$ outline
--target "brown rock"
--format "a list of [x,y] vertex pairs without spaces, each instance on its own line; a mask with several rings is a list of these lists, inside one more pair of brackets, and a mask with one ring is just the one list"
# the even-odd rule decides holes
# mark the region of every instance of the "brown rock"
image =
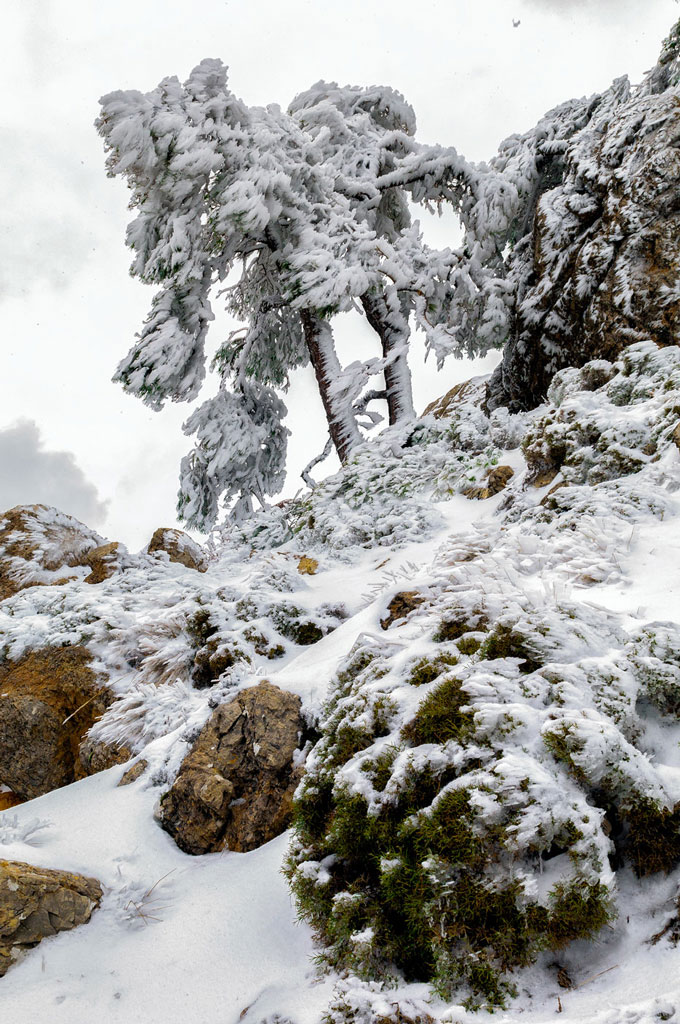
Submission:
[[17,662],[7,662],[0,667],[0,781],[23,799],[30,799],[72,782],[81,774],[78,759],[79,746],[84,736],[111,701],[112,695],[99,681],[92,670],[90,653],[83,647],[47,648],[29,653]]
[[148,763],[145,759],[141,759],[134,763],[123,775],[117,785],[121,787],[129,785],[133,783],[145,773]]
[[315,575],[318,569],[319,564],[317,560],[308,556],[302,556],[299,561],[298,566],[298,571],[300,574]]
[[406,617],[425,600],[423,595],[417,591],[399,592],[390,602],[387,609],[388,614],[380,623],[383,630],[387,630],[392,624]]
[[6,599],[24,588],[39,585],[58,585],[86,575],[87,555],[102,543],[104,539],[74,518],[47,506],[37,504],[15,507],[0,515],[0,600]]
[[240,692],[232,701],[217,708],[184,761],[173,787],[161,798],[160,821],[182,850],[193,855],[225,849],[244,851],[251,850],[271,840],[287,828],[291,820],[293,794],[299,780],[300,770],[292,761],[304,727],[300,718],[300,698],[264,681],[256,686]]
[[98,584],[114,575],[121,567],[121,557],[127,554],[126,549],[118,542],[111,542],[106,544],[99,546],[89,553],[87,557],[87,563],[91,569],[90,575],[86,577],[85,582],[91,584]]
[[183,531],[173,528],[158,528],[154,533],[147,548],[149,555],[160,552],[167,554],[169,561],[179,563],[200,572],[206,572],[208,565],[208,559],[204,549]]
[[8,969],[24,951],[36,945],[44,938],[75,927],[88,921],[93,911],[100,903],[102,895],[101,884],[95,879],[68,872],[34,867],[26,863],[0,860],[0,976],[4,975]]
[[10,790],[0,791],[0,812],[20,805],[26,801]]
[[467,498],[481,500],[494,496],[503,490],[514,475],[514,470],[508,466],[500,466],[490,469],[487,473],[487,482],[485,486],[480,486],[467,489],[463,493]]
[[133,753],[127,746],[108,743],[86,734],[79,746],[79,768],[77,772],[78,776],[89,776],[108,769],[114,766],[124,764],[133,757]]
[[437,419],[443,419],[448,418],[454,414],[456,407],[470,401],[480,404],[485,394],[485,378],[476,377],[464,382],[458,383],[448,392],[428,405],[423,412],[422,417],[431,414]]
[[536,488],[541,488],[546,486],[553,482],[560,470],[554,467],[539,469],[532,473],[530,477],[527,481],[532,486]]

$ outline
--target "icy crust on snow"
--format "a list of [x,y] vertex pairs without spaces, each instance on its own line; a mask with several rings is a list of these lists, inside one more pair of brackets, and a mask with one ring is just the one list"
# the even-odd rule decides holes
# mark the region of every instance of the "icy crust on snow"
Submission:
[[679,690],[680,630],[676,622],[644,623],[589,602],[589,586],[627,582],[621,559],[634,543],[634,525],[651,517],[677,516],[680,462],[674,434],[679,419],[680,352],[640,342],[613,363],[563,371],[555,379],[548,404],[532,415],[524,444],[528,457],[545,457],[560,474],[549,493],[513,480],[502,502],[506,513],[444,543],[432,567],[409,579],[408,590],[420,596],[407,617],[384,634],[362,634],[338,669],[320,725],[322,738],[310,754],[298,797],[298,830],[287,867],[302,910],[323,940],[329,963],[364,977],[385,977],[397,968],[409,978],[430,978],[441,995],[462,997],[468,1006],[501,1004],[517,988],[509,972],[541,956],[544,966],[571,940],[592,937],[617,915],[618,874],[625,864],[641,875],[674,870],[680,858]]

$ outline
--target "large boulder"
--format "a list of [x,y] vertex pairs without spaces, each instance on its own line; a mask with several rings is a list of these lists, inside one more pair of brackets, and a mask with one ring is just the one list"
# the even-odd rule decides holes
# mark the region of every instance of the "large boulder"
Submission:
[[96,879],[68,872],[35,867],[25,863],[0,860],[0,976],[4,975],[11,965],[27,950],[35,946],[44,938],[75,927],[88,921],[94,909],[99,906],[102,896],[102,887]]
[[183,531],[173,528],[159,528],[155,530],[147,549],[147,554],[158,554],[162,557],[166,557],[171,562],[175,562],[200,572],[205,572],[208,566],[208,559],[204,549]]
[[74,579],[86,577],[93,571],[88,559],[91,552],[104,543],[103,538],[73,517],[44,505],[36,504],[16,507],[0,515],[0,600],[4,600],[26,587],[61,584]]
[[174,786],[162,797],[159,813],[161,824],[173,837],[180,848],[191,855],[227,849],[238,851],[249,851],[274,838],[287,828],[291,819],[293,794],[299,781],[300,769],[295,762],[295,752],[299,747],[304,725],[300,718],[300,698],[264,681],[256,686],[240,692],[232,701],[217,708],[182,764]]
[[79,747],[86,733],[111,702],[112,696],[92,670],[90,653],[83,647],[47,648],[31,652],[16,662],[6,662],[0,666],[0,782],[22,799],[31,799],[72,782],[83,774],[79,759]]
[[631,90],[626,78],[618,80],[607,93],[593,99],[584,117],[584,124],[553,151],[550,174],[544,173],[548,187],[539,198],[533,219],[533,233],[516,246],[510,261],[517,299],[513,328],[504,348],[503,360],[488,385],[488,408],[506,404],[512,409],[530,409],[544,400],[551,379],[558,370],[600,358],[613,361],[628,344],[649,338],[660,345],[677,344],[680,337],[680,247],[680,92],[678,64],[680,22],[667,41],[660,62],[638,90]]

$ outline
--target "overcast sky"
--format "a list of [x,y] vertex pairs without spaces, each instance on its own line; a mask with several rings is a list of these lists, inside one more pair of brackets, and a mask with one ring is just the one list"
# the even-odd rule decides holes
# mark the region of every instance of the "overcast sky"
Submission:
[[[147,541],[156,526],[173,524],[179,460],[192,443],[180,432],[190,408],[172,405],[156,415],[109,381],[117,363],[125,355],[150,305],[151,289],[129,278],[124,232],[129,216],[125,185],[106,178],[101,142],[92,126],[100,95],[117,88],[151,89],[169,73],[184,78],[204,56],[220,57],[230,68],[230,87],[249,104],[286,103],[319,78],[354,84],[388,84],[400,89],[416,109],[421,141],[452,144],[470,159],[490,158],[503,136],[530,128],[547,109],[570,97],[599,91],[624,72],[636,82],[656,60],[661,41],[680,14],[676,0],[379,0],[351,0],[331,5],[324,0],[208,0],[192,6],[184,0],[117,0],[116,4],[97,4],[87,0],[2,0],[0,143],[0,321],[3,327],[0,354],[0,507],[38,500],[52,502],[135,550]],[[324,419],[307,371],[299,373],[287,398],[294,435],[288,491],[297,489],[297,472],[325,441]],[[440,376],[420,370],[421,353],[413,352],[418,407],[459,381],[486,368],[449,362]],[[348,317],[341,330],[346,357],[361,339],[361,326]],[[437,244],[451,244],[447,221],[425,228]],[[211,331],[213,349],[229,327],[218,318]]]

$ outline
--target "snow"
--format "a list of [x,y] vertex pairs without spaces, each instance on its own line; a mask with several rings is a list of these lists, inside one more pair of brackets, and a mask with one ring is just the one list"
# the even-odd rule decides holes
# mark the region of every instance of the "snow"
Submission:
[[[580,785],[548,757],[539,738],[554,729],[579,737],[572,759],[597,784],[614,767],[619,788],[636,787],[671,806],[680,796],[680,729],[674,716],[635,706],[639,667],[675,643],[679,612],[674,583],[680,552],[680,458],[669,434],[675,425],[679,356],[639,344],[597,392],[597,402],[568,370],[555,382],[554,399],[528,418],[500,424],[461,404],[455,433],[422,420],[428,441],[395,454],[395,431],[359,452],[350,465],[310,494],[232,530],[206,574],[146,556],[131,556],[125,567],[104,583],[32,587],[2,603],[0,627],[12,658],[47,641],[86,643],[119,697],[97,727],[106,739],[129,743],[150,765],[133,785],[116,788],[126,766],[119,766],[0,814],[1,856],[91,874],[104,885],[104,901],[88,925],[43,941],[0,982],[6,1018],[89,1024],[91,1020],[196,1024],[243,1019],[252,1024],[284,1018],[300,1024],[341,1021],[340,1002],[351,1003],[364,1024],[382,1012],[427,1013],[448,1024],[480,1020],[472,1012],[437,1000],[425,985],[381,986],[355,978],[317,974],[311,931],[301,923],[280,868],[291,838],[284,835],[252,853],[185,856],[155,821],[154,809],[213,704],[264,677],[300,695],[311,722],[322,721],[338,669],[353,649],[374,649],[384,672],[360,680],[339,711],[366,724],[375,698],[387,695],[395,707],[393,729],[409,716],[432,684],[414,688],[404,682],[415,661],[438,650],[431,638],[436,622],[459,609],[471,613],[481,600],[490,619],[517,623],[547,661],[540,674],[518,672],[519,658],[463,659],[450,671],[463,682],[479,735],[489,737],[500,755],[485,763],[482,747],[426,744],[400,752],[384,794],[375,793],[361,766],[362,751],[338,770],[338,779],[376,805],[397,791],[409,761],[460,767],[478,758],[474,803],[479,825],[495,821],[504,800],[516,800],[512,844],[527,896],[540,899],[574,868],[568,856],[522,860],[539,827],[557,834],[564,820],[582,820],[581,870],[611,886],[619,908],[619,920],[592,942],[577,942],[516,975],[519,995],[496,1019],[509,1024],[548,1024],[563,1006],[559,1021],[645,1024],[671,1018],[680,1004],[676,950],[665,940],[647,944],[672,915],[680,871],[639,880],[627,869],[610,872],[601,812],[586,802]],[[561,473],[566,486],[553,493],[528,486],[525,462],[517,437],[541,423],[556,431],[568,411],[585,433],[594,421],[613,443],[629,436],[632,421],[646,422],[659,443],[659,460],[615,461],[609,444],[595,457],[577,450]],[[192,687],[189,672],[195,649],[188,624],[200,609],[207,610],[219,644],[237,644],[251,659],[233,665],[206,691]],[[490,464],[509,464],[516,472],[505,491],[485,501],[470,500],[461,493],[461,480],[479,479]],[[304,648],[280,633],[282,606],[293,605],[326,635]],[[404,623],[384,632],[380,624],[390,600],[401,590],[419,590],[425,599]],[[246,631],[255,625],[283,649],[280,659],[258,655]],[[300,864],[305,876],[327,885],[335,867],[332,856]],[[303,577],[296,569],[302,553],[319,561],[317,574]],[[560,989],[554,977],[556,956],[577,988]],[[368,947],[375,935],[367,927],[355,933],[355,946]],[[310,772],[321,754],[318,746],[307,761]],[[528,779],[526,800],[518,783]]]
[[201,1022],[238,1019],[249,1006],[252,1020],[274,1010],[283,1013],[289,1004],[306,1007],[310,1024],[321,1012],[329,983],[319,984],[310,958],[314,949],[307,929],[297,924],[295,910],[279,867],[286,842],[284,835],[251,854],[223,853],[193,859],[183,854],[152,819],[157,791],[138,785],[115,788],[123,769],[114,768],[11,811],[20,828],[37,815],[50,815],[38,847],[19,841],[2,845],[3,857],[95,875],[104,884],[104,901],[88,926],[44,941],[3,979],[2,1003],[7,1019],[30,1021],[46,1018],[55,1023],[92,1021]]

